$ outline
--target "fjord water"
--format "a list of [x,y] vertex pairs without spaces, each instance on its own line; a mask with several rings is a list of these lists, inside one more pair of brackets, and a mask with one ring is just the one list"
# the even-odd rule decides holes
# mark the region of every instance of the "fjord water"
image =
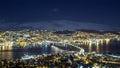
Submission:
[[[93,45],[81,45],[79,46],[85,49],[85,52],[93,52],[105,54],[109,54],[120,55],[120,41],[114,40],[111,41],[107,44],[104,43],[99,45],[91,44]],[[0,54],[0,59],[19,59],[25,55],[27,54],[28,55],[39,55],[44,54],[55,53],[59,53],[60,51],[60,49],[58,49],[50,47],[51,48],[45,48],[47,49],[41,48],[37,50],[33,50],[23,51],[1,51]],[[69,49],[69,48],[70,47],[66,48]]]

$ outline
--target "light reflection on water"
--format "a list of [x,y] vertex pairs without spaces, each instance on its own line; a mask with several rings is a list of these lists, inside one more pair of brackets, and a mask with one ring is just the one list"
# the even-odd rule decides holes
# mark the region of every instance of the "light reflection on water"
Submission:
[[[57,53],[62,52],[62,50],[58,48],[53,46],[54,47],[42,48],[42,50],[32,51],[31,50],[25,51],[8,51],[0,52],[0,59],[14,59],[12,60],[17,59],[21,59],[21,57],[27,54],[28,55],[38,55],[52,53]],[[40,47],[40,49],[41,49],[41,48]]]
[[[96,44],[81,45],[79,46],[83,48],[84,48],[86,52],[91,52],[96,51],[94,52],[108,54],[108,53],[111,54],[115,54],[120,55],[120,51],[119,53],[120,49],[120,42],[116,41],[111,41],[111,42],[106,44],[106,43],[101,44],[97,45],[99,44],[94,45]],[[0,52],[0,59],[19,59],[26,54],[31,55],[40,55],[46,53],[52,53],[61,52],[59,49],[55,48],[48,48],[50,49],[46,49],[35,51],[29,51],[25,52],[27,51],[13,52],[12,51],[6,52]]]
[[79,46],[83,48],[88,52],[93,52],[94,51],[98,53],[109,54],[120,54],[119,50],[120,52],[120,41],[112,40],[108,43],[103,42],[102,44],[95,43],[97,44],[91,44],[91,43],[87,45],[81,45]]

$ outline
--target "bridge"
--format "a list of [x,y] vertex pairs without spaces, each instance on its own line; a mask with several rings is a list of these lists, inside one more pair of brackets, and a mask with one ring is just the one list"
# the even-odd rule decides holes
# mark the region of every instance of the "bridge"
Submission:
[[43,49],[46,50],[49,48],[52,48],[51,51],[52,49],[52,52],[56,53],[60,53],[64,51],[64,50],[57,47],[53,45],[50,44],[52,43],[56,43],[58,42],[47,41],[43,41],[41,45],[42,45]]
[[[58,47],[54,45],[50,45],[51,43],[56,44],[61,43],[63,42],[59,42],[49,41],[43,41],[42,43],[43,47],[47,48],[47,47],[51,46],[55,51],[56,52],[63,52],[65,50],[58,48]],[[80,50],[81,51],[77,52],[77,54],[84,55],[85,56],[84,52],[85,50],[83,48],[73,45],[74,44],[66,43],[69,44],[69,46],[72,46]],[[65,43],[62,44],[67,44]]]
[[80,50],[77,54],[84,55],[85,56],[84,52],[86,51],[82,48],[72,44],[69,44],[69,45],[74,47]]

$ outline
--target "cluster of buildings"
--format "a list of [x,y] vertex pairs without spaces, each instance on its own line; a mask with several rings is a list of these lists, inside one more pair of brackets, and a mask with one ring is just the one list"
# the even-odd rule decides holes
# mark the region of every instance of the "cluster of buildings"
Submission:
[[104,33],[100,34],[98,33],[94,33],[79,31],[56,31],[40,30],[21,30],[17,31],[1,31],[0,34],[0,50],[12,50],[13,47],[18,47],[33,46],[38,46],[42,45],[43,41],[50,41],[59,43],[66,44],[66,43],[79,45],[82,44],[95,44],[97,45],[101,43],[101,44],[105,41],[107,43],[109,43],[110,40],[114,40],[114,39],[118,40],[120,39],[120,35],[119,31],[118,34],[110,33]]

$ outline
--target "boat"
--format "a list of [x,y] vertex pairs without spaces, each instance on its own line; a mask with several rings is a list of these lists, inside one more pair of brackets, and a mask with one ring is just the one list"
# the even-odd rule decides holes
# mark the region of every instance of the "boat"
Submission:
[[26,55],[22,57],[21,60],[25,60],[35,58],[35,57],[31,55],[32,56],[28,55]]

